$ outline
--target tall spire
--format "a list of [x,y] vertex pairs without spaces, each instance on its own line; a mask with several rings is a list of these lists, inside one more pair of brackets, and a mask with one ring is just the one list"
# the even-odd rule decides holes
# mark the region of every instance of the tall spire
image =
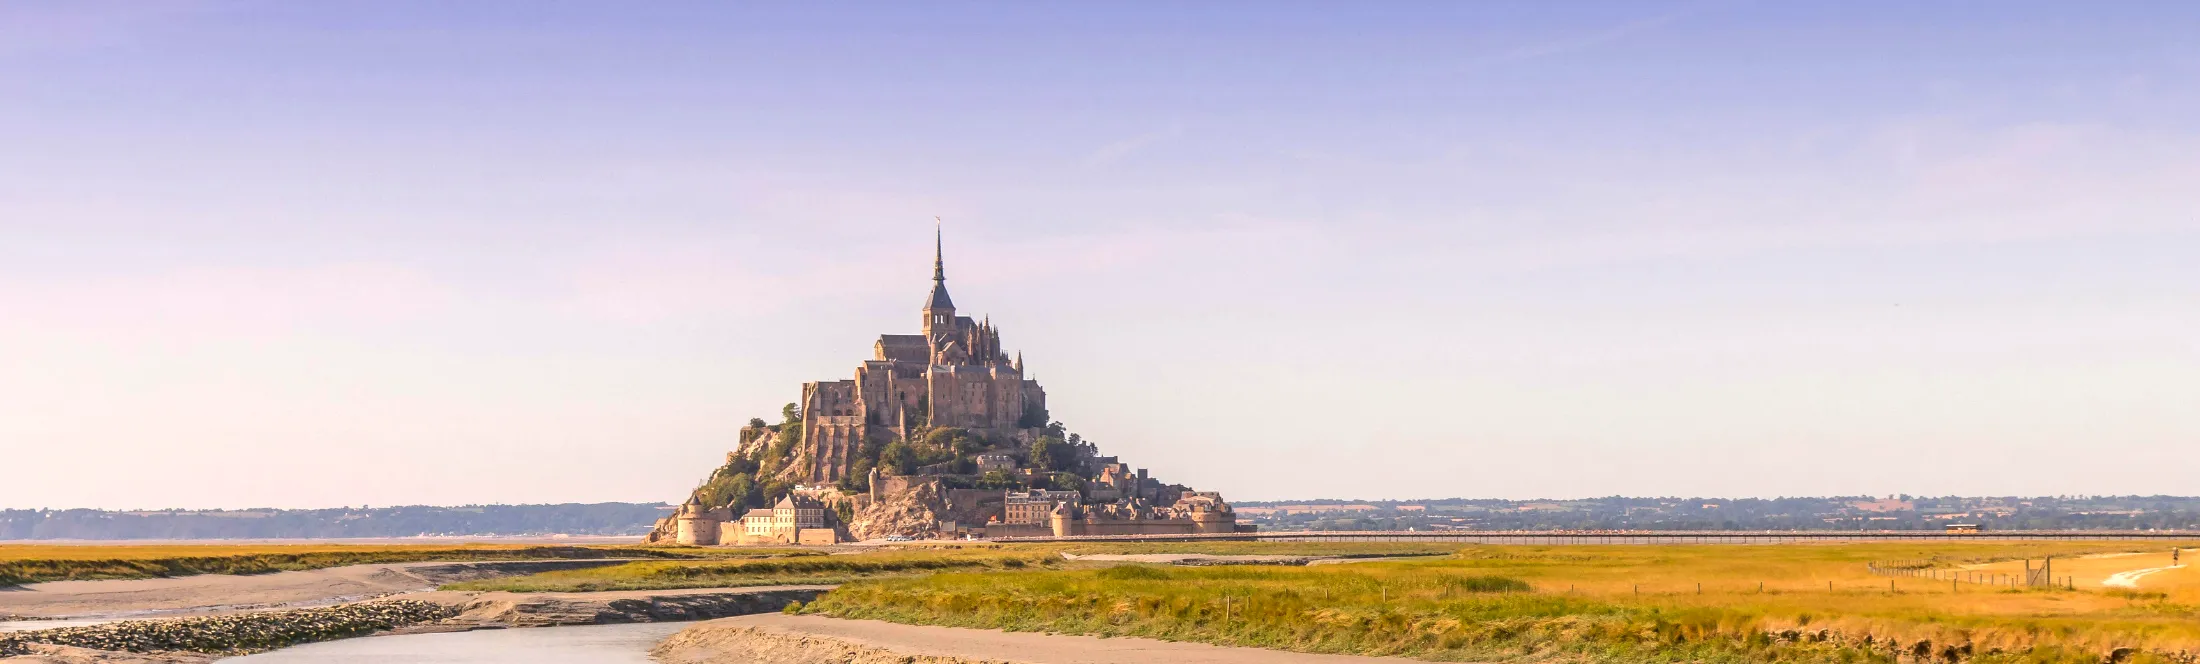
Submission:
[[935,269],[933,278],[935,283],[932,288],[925,307],[927,313],[926,334],[930,334],[931,326],[935,324],[951,324],[953,320],[934,320],[934,316],[952,316],[954,306],[944,284],[943,238],[939,226],[939,218],[935,217],[936,226]]

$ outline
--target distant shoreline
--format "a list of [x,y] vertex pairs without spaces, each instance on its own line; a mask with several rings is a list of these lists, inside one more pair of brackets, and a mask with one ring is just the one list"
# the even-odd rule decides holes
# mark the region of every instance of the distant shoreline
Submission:
[[214,544],[288,544],[311,545],[344,544],[377,545],[408,544],[454,544],[473,543],[496,544],[566,544],[575,545],[632,544],[640,542],[641,534],[631,535],[489,535],[337,538],[234,538],[150,539],[0,539],[0,546],[23,544],[62,546],[146,546]]

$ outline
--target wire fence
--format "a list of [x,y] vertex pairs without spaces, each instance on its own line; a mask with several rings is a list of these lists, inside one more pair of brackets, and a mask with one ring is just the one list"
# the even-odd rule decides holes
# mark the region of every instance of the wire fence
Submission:
[[2053,570],[2053,558],[2039,560],[2036,568],[2033,560],[2025,559],[2023,572],[2007,572],[1942,568],[1933,560],[1906,560],[1866,563],[1870,572],[1877,576],[1919,578],[1997,587],[2020,588],[2053,588],[2074,589],[2074,579],[2070,576],[2056,576]]

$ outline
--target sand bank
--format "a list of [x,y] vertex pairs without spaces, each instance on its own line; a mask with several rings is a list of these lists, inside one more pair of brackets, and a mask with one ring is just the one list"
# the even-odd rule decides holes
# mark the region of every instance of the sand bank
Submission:
[[1419,660],[1296,653],[1250,648],[1235,648],[1134,638],[1106,638],[907,625],[877,621],[762,614],[704,622],[681,632],[659,644],[652,654],[665,664],[1117,664],[1123,662],[1154,662],[1178,664],[1403,664]]
[[362,565],[255,575],[200,575],[171,578],[49,582],[0,590],[0,615],[33,618],[129,618],[216,613],[275,608],[329,605],[402,593],[431,590],[445,583],[516,575],[559,569],[571,569],[618,564],[624,560],[579,560],[571,561],[443,562]]

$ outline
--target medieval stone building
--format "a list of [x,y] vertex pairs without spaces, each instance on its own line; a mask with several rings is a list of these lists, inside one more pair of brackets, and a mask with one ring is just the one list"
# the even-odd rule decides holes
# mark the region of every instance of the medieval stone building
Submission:
[[[852,379],[804,384],[800,403],[802,448],[794,455],[809,462],[799,479],[815,483],[835,482],[851,473],[866,444],[882,446],[922,426],[958,427],[1007,439],[1021,431],[1046,425],[1045,392],[1036,381],[1027,380],[1020,355],[1012,359],[1003,348],[1000,332],[987,320],[959,315],[945,284],[943,253],[937,237],[933,284],[921,310],[920,334],[884,334],[873,344],[873,358],[856,368]],[[752,427],[741,432],[744,445],[771,439],[766,432]]]

